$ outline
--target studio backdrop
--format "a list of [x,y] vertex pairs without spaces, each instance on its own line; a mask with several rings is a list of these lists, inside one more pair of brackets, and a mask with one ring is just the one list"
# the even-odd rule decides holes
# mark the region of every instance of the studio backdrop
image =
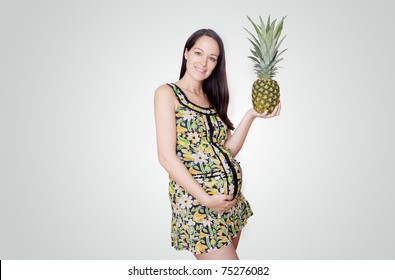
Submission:
[[395,259],[395,182],[393,174],[395,153],[394,119],[395,89],[393,79],[395,57],[391,1],[308,1],[265,1],[259,0],[237,1],[126,1],[48,1],[1,0],[0,8],[0,259],[194,259],[190,252],[176,252],[170,245],[170,205],[168,197],[168,176],[157,160],[153,103],[154,90],[161,84],[177,81],[185,42],[192,33],[201,28],[213,28],[222,38],[225,44],[230,95],[229,116],[236,125],[251,106],[251,86],[255,79],[252,62],[248,59],[250,45],[243,27],[251,28],[247,15],[256,20],[260,17],[286,18],[283,31],[285,52],[276,78],[281,87],[282,112],[279,118],[255,121],[243,149],[237,157],[243,169],[243,192],[255,212],[240,237],[239,256],[243,259]]

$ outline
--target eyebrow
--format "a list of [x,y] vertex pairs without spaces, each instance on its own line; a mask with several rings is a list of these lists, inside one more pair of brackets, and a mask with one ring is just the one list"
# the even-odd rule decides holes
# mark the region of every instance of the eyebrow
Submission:
[[[197,49],[203,52],[206,52],[204,50],[198,47],[193,48],[196,49]],[[211,56],[215,56],[217,57],[220,55],[215,54],[211,54]]]

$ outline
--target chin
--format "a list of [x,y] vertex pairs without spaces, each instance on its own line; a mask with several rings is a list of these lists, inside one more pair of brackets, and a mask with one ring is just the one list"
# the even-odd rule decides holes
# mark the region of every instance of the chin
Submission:
[[207,76],[204,77],[200,76],[192,76],[194,80],[199,81],[197,82],[202,82],[208,78],[210,76],[205,77]]

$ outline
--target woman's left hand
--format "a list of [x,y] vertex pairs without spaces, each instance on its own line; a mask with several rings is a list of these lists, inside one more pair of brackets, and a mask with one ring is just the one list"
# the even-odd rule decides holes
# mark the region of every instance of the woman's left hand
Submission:
[[265,118],[272,118],[279,115],[281,110],[281,102],[279,102],[277,106],[274,108],[273,112],[269,114],[268,111],[269,110],[266,110],[262,113],[258,113],[255,109],[251,108],[249,111],[249,113],[254,117]]

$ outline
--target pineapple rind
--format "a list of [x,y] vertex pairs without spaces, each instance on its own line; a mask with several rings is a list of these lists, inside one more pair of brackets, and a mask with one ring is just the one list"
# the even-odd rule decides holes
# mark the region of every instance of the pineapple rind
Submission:
[[252,92],[252,101],[254,109],[261,114],[267,110],[268,114],[272,113],[280,101],[280,89],[278,84],[276,80],[270,79],[258,79],[253,83]]

